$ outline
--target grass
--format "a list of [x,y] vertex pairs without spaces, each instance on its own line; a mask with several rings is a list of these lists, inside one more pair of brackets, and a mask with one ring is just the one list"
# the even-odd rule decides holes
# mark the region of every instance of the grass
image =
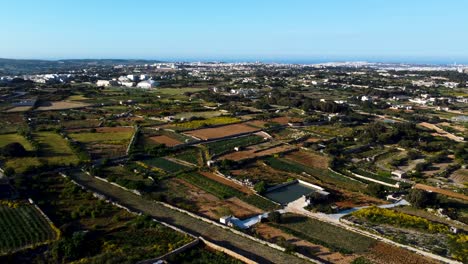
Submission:
[[180,123],[174,124],[174,127],[180,129],[185,129],[187,130],[196,129],[209,126],[220,125],[230,124],[240,122],[241,120],[237,118],[231,117],[226,117],[228,116],[224,117],[215,117],[202,120],[196,120]]
[[222,184],[218,182],[211,179],[207,178],[202,175],[195,173],[185,173],[178,176],[179,177],[192,184],[218,197],[222,199],[230,198],[231,197],[242,196],[243,194],[235,189],[231,187]]
[[161,169],[168,173],[178,173],[188,169],[188,167],[182,165],[168,160],[160,157],[158,158],[154,158],[142,161],[144,162],[142,163],[148,164],[147,165]]
[[107,132],[100,133],[102,132],[91,133],[93,132],[74,133],[68,134],[71,138],[77,141],[85,143],[99,143],[116,145],[127,144],[130,140],[133,134],[133,129],[128,131],[120,132],[113,132],[105,133]]
[[23,203],[15,203],[2,201],[0,208],[0,253],[5,253],[21,249],[27,247],[41,244],[53,241],[58,237],[58,234],[41,214],[31,205]]
[[211,155],[220,155],[229,152],[234,151],[234,147],[243,147],[256,144],[263,142],[263,138],[255,135],[250,135],[248,136],[230,139],[209,143],[205,145],[208,149]]
[[40,156],[41,161],[45,161],[51,165],[74,165],[78,164],[79,160],[64,138],[58,134],[51,132],[39,132],[34,135],[35,139],[39,144]]
[[347,136],[352,135],[353,131],[357,128],[338,126],[340,125],[322,125],[318,126],[311,126],[307,128],[306,129],[306,130],[320,135],[327,136],[334,136],[332,137],[339,136]]
[[207,88],[158,88],[156,92],[157,94],[172,95],[172,96],[177,95],[182,95],[187,92],[197,92],[207,90]]
[[0,148],[11,143],[12,143],[16,142],[21,144],[27,151],[31,151],[33,150],[33,146],[22,136],[17,134],[2,134],[4,135],[0,135]]
[[309,242],[319,244],[334,250],[344,253],[363,253],[365,252],[376,243],[376,241],[367,237],[338,227],[321,221],[302,216],[290,214],[283,214],[281,224],[271,224],[283,230]]

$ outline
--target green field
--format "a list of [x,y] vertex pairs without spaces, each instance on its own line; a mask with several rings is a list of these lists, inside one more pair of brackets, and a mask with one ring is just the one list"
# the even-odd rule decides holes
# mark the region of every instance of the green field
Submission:
[[102,132],[91,133],[93,132],[76,133],[72,133],[68,135],[72,138],[77,141],[85,143],[93,143],[112,144],[119,145],[124,144],[128,144],[133,134],[133,130],[122,132],[112,132],[106,133]]
[[279,158],[269,157],[264,160],[269,166],[275,169],[294,173],[298,174],[302,174],[304,172],[311,175],[321,181],[343,188],[355,191],[359,191],[366,187],[364,184],[342,176],[327,170],[319,169],[308,167],[293,161]]
[[177,95],[182,95],[187,92],[193,92],[191,93],[207,90],[207,88],[158,88],[156,92],[157,94],[172,95],[172,96]]
[[202,175],[195,173],[186,173],[178,176],[179,177],[196,186],[222,199],[238,196],[242,196],[243,194],[235,189],[208,178]]
[[248,136],[218,141],[206,144],[205,145],[208,149],[211,155],[220,155],[229,152],[234,151],[234,147],[243,147],[260,143],[264,141],[265,140],[261,137],[254,135],[250,135]]
[[224,116],[225,117],[215,117],[202,120],[196,120],[180,123],[178,123],[174,124],[174,128],[179,129],[185,130],[196,129],[209,126],[220,125],[230,124],[240,122],[241,120],[237,118]]
[[151,159],[146,160],[142,161],[147,165],[161,169],[168,173],[176,173],[181,172],[188,169],[188,167],[182,165],[168,160],[163,158],[153,158]]
[[201,159],[200,156],[200,149],[193,147],[191,148],[189,148],[181,152],[174,155],[175,158],[188,162],[192,164],[197,165],[199,164]]
[[17,134],[2,134],[4,135],[0,135],[0,148],[5,146],[5,145],[16,142],[22,144],[25,149],[29,151],[33,150],[33,146],[22,136]]
[[40,159],[45,161],[51,165],[74,165],[78,164],[79,160],[64,138],[58,134],[51,132],[39,132],[33,136],[36,138],[34,139],[38,141],[40,148]]
[[23,203],[16,203],[10,202],[9,206],[4,200],[0,206],[0,254],[18,250],[23,248],[53,241],[57,238],[59,234],[54,229],[40,213],[31,205]]
[[271,224],[302,239],[318,244],[322,245],[331,249],[345,253],[362,253],[367,251],[377,241],[367,237],[335,226],[327,223],[306,217],[290,214],[283,214],[281,224]]

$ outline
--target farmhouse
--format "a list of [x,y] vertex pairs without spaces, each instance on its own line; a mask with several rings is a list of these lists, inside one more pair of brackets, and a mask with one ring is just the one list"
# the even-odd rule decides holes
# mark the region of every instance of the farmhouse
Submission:
[[401,179],[405,177],[406,177],[406,172],[399,170],[394,170],[396,171],[392,171],[391,174],[392,175]]

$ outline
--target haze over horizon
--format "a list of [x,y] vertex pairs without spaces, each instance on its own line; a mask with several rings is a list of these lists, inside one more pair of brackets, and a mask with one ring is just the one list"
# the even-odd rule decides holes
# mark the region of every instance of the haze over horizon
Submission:
[[345,1],[341,0],[323,1],[292,0],[285,3],[281,1],[256,1],[252,3],[244,0],[228,3],[210,0],[194,2],[181,0],[168,2],[158,2],[146,0],[132,1],[98,1],[85,0],[74,3],[51,0],[40,1],[23,0],[19,1],[4,1],[0,6],[5,11],[0,18],[0,23],[6,26],[0,46],[0,57],[22,59],[79,59],[92,58],[178,60],[197,60],[287,62],[305,63],[335,61],[364,61],[423,63],[468,63],[468,50],[463,46],[468,40],[468,35],[459,33],[466,31],[468,2],[456,1],[373,1],[367,0]]

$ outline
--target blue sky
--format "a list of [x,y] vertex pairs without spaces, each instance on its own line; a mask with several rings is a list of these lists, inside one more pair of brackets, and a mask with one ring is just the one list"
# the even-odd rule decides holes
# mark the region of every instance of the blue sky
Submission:
[[426,60],[441,60],[451,62],[468,62],[468,1],[462,0],[283,0],[164,0],[0,0],[0,25],[3,30],[0,39],[0,57],[56,59],[67,58],[120,58],[175,59],[288,60],[311,60],[356,59],[397,61]]

